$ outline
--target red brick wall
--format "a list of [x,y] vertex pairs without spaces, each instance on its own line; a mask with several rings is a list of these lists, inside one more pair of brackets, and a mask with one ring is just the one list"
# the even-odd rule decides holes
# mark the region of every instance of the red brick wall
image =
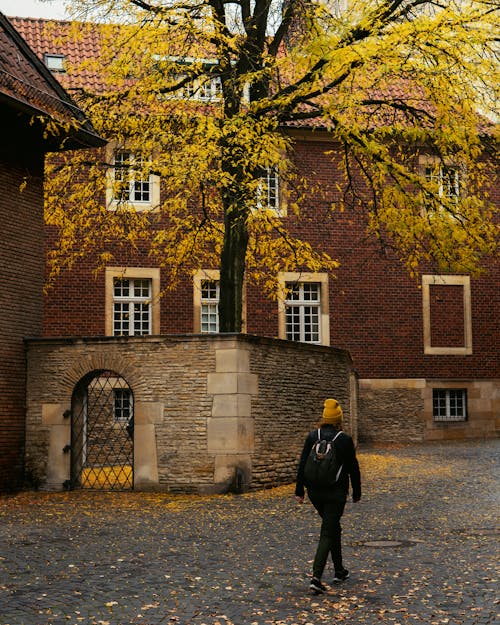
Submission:
[[434,347],[464,347],[464,336],[465,332],[464,321],[464,288],[460,285],[430,285],[430,307],[431,329],[431,345]]
[[[375,240],[367,238],[366,226],[358,210],[348,208],[330,215],[331,202],[340,198],[335,186],[339,179],[339,167],[324,153],[331,149],[331,143],[316,141],[296,141],[295,160],[299,171],[306,172],[312,182],[321,183],[322,193],[316,192],[302,203],[303,213],[300,222],[289,216],[292,230],[339,260],[341,264],[336,277],[329,280],[330,342],[332,346],[348,349],[352,355],[355,367],[362,378],[465,378],[487,378],[500,377],[499,347],[500,269],[498,263],[491,263],[490,272],[471,281],[473,332],[473,354],[469,356],[424,356],[422,297],[420,282],[410,278],[397,257],[388,250],[382,250]],[[92,263],[90,259],[81,263],[75,271],[62,276],[46,300],[44,323],[44,331],[47,336],[104,335],[104,277],[102,273],[95,280],[92,274]],[[187,279],[176,291],[168,292],[161,301],[161,333],[193,333],[193,287]],[[277,303],[264,299],[256,288],[249,286],[247,290],[247,332],[276,338],[278,331]],[[450,347],[463,339],[463,329],[461,299],[452,294],[454,290],[439,295],[446,298],[445,306],[452,311],[453,324],[438,315],[437,294],[433,302],[433,339]],[[135,257],[120,253],[113,265],[150,266],[152,261],[144,254]],[[368,192],[358,178],[358,193]],[[425,273],[439,273],[429,266]]]
[[[43,165],[42,156],[30,147],[29,162],[23,157],[0,153],[0,220],[2,232],[0,250],[0,308],[1,312],[0,335],[0,490],[9,490],[17,488],[22,484],[25,422],[25,353],[23,339],[28,336],[40,336],[42,328],[42,293],[44,266],[43,243],[43,198],[42,179]],[[26,188],[20,193],[20,186],[26,180]]]

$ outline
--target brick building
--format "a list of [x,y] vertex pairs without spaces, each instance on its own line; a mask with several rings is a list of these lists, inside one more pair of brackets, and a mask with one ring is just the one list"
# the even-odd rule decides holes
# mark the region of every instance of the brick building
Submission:
[[1,309],[0,336],[0,490],[15,489],[22,483],[25,422],[25,354],[23,338],[42,334],[42,293],[44,273],[43,179],[44,156],[46,152],[60,149],[62,139],[67,138],[67,148],[75,149],[84,146],[96,146],[102,143],[87,124],[72,132],[45,136],[43,124],[33,120],[39,116],[63,122],[83,120],[83,115],[45,66],[36,56],[6,18],[0,12],[0,112],[2,123],[2,140],[0,146],[0,176],[2,187],[0,202],[1,241],[0,254]]
[[[323,190],[321,197],[310,197],[302,207],[302,220],[294,221],[293,215],[283,215],[295,233],[304,235],[313,245],[317,244],[342,263],[335,278],[325,273],[280,275],[282,283],[296,283],[290,299],[280,304],[264,298],[261,292],[249,285],[246,291],[245,328],[246,333],[329,345],[350,351],[360,379],[359,441],[416,441],[491,436],[498,432],[500,373],[500,267],[497,259],[490,259],[482,276],[442,275],[431,265],[416,278],[410,278],[396,254],[381,250],[376,242],[367,237],[363,211],[353,210],[331,215],[327,209],[335,197],[338,172],[330,153],[338,148],[321,128],[283,129],[294,138],[294,166]],[[93,272],[95,260],[89,256],[59,278],[44,304],[44,335],[48,337],[65,336],[111,336],[115,334],[166,334],[217,331],[218,270],[209,266],[160,298],[156,297],[166,285],[163,271],[141,252],[117,252],[115,262],[96,277]],[[86,53],[76,45],[62,48],[46,35],[44,21],[17,18],[14,23],[62,82],[78,80],[64,75],[64,58],[74,62]],[[451,166],[440,169],[444,192],[453,194],[460,168]],[[147,204],[155,194],[161,194],[161,182],[152,177],[146,181],[147,196],[139,200]],[[414,166],[425,167],[434,157],[423,149]],[[489,162],[489,180],[497,180],[498,162]],[[500,203],[500,191],[495,183],[490,191],[496,203]],[[357,181],[362,196],[362,181]]]

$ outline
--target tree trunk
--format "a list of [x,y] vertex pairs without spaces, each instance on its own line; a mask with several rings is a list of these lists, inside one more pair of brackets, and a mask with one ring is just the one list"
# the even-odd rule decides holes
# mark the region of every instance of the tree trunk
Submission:
[[233,204],[226,209],[224,223],[225,227],[223,248],[221,253],[220,270],[219,321],[219,332],[242,332],[243,292],[248,234],[246,216],[246,211]]

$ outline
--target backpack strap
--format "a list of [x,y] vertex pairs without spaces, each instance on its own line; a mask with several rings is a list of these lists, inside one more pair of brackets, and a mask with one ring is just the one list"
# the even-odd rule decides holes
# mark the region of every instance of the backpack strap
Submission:
[[[336,440],[339,435],[343,433],[341,429],[340,431],[337,432],[337,433],[331,441],[329,441],[333,443]],[[318,439],[318,443],[321,439],[321,430],[319,427],[317,430]],[[329,439],[324,439],[327,440]]]

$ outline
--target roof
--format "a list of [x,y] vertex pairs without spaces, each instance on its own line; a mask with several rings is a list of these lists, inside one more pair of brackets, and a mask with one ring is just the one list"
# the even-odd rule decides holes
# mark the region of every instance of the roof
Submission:
[[[32,117],[42,115],[69,126],[69,130],[61,131],[66,138],[65,148],[95,147],[106,143],[97,134],[81,110],[32,49],[13,25],[10,20],[0,13],[0,102],[24,115]],[[49,149],[60,149],[60,137],[49,146]]]
[[[85,90],[96,94],[110,88],[100,73],[81,62],[98,58],[106,45],[99,24],[15,17],[9,18],[41,60],[46,54],[63,55],[67,61],[69,72],[57,73],[57,80],[69,90]],[[345,103],[349,118],[352,122],[356,121],[369,130],[380,128],[411,127],[416,121],[420,128],[431,129],[434,125],[435,108],[429,100],[423,88],[407,77],[400,76],[386,77],[383,83],[359,88],[357,98],[362,107],[353,107],[350,99]],[[305,105],[301,105],[294,119],[283,120],[281,126],[289,129],[302,130],[329,130],[334,125],[319,115],[315,117],[314,112]],[[481,133],[490,134],[492,122],[478,114],[479,129]],[[312,111],[313,115],[307,115],[308,110]],[[342,106],[340,97],[338,105]]]
[[11,22],[22,36],[28,43],[40,60],[44,59],[45,55],[63,55],[69,67],[77,68],[77,72],[57,73],[57,80],[67,89],[85,89],[95,93],[101,91],[105,86],[100,74],[87,68],[81,67],[81,63],[86,60],[98,58],[101,54],[102,44],[100,31],[96,24],[84,23],[78,23],[78,36],[71,34],[76,22],[32,18],[10,17]]

